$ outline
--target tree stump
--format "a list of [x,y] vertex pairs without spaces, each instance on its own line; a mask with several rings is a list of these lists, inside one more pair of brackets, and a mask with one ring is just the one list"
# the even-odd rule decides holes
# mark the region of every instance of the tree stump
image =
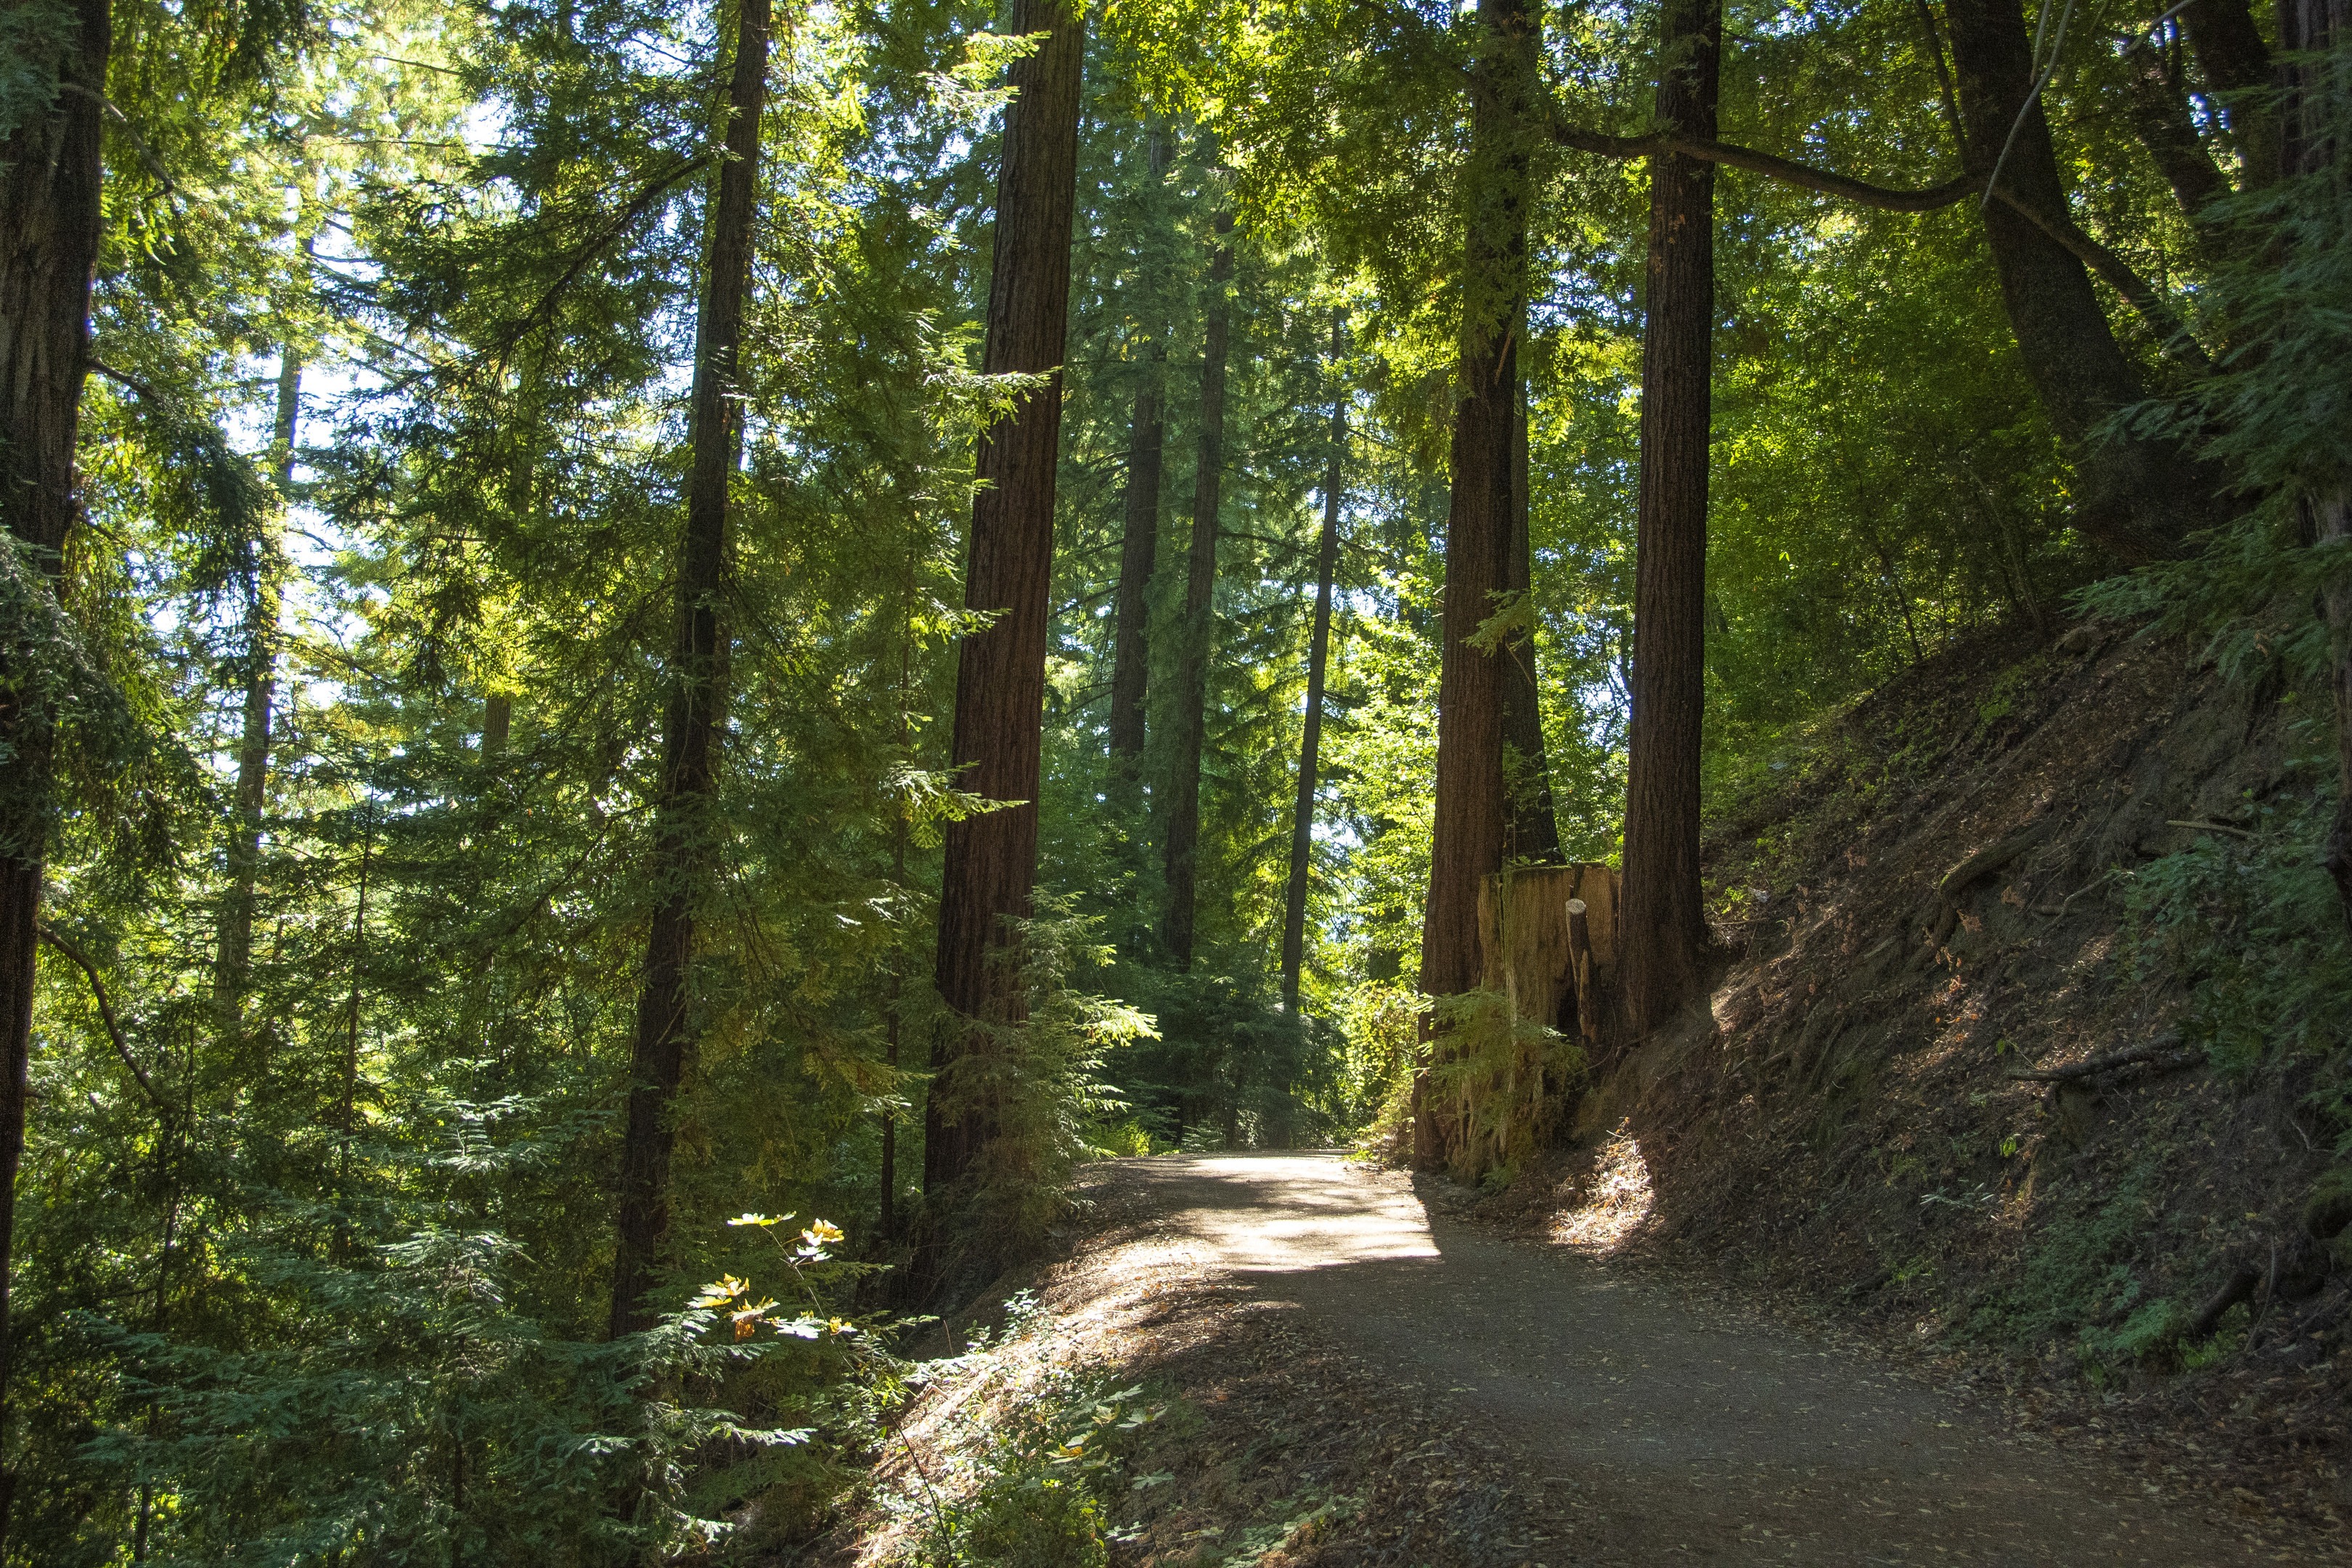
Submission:
[[1614,976],[1619,882],[1616,871],[1602,863],[1582,863],[1565,867],[1517,868],[1489,879],[1481,892],[1479,916],[1484,987],[1510,994],[1518,1016],[1588,1041],[1597,1040],[1604,995]]

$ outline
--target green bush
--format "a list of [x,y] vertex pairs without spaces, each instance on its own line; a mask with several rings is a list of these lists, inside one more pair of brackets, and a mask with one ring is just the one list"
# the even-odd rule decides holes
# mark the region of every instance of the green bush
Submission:
[[983,1568],[1104,1568],[1109,1560],[1100,1502],[1075,1482],[1066,1478],[1024,1475],[1003,1478],[987,1487],[974,1503],[960,1562]]

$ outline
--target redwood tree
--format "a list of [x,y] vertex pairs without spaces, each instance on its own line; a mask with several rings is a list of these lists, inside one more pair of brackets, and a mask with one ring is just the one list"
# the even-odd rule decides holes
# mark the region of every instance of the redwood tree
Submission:
[[[1084,37],[1083,14],[1062,0],[1013,0],[1013,33],[1047,35],[1044,47],[1013,64],[1009,76],[1017,95],[1005,114],[983,363],[987,374],[1051,374],[1045,388],[1024,397],[981,437],[966,590],[967,606],[995,618],[961,641],[950,752],[963,789],[1008,806],[952,823],[947,830],[934,980],[945,1005],[969,1020],[1014,1019],[1021,1006],[1008,923],[1029,915],[1037,859],[1041,737],[1061,403],[1059,369],[1065,352]],[[940,1198],[971,1172],[995,1127],[982,1093],[963,1093],[963,1059],[989,1048],[986,1030],[949,1025],[933,1039],[933,1082],[926,1101],[925,1190]]]
[[[79,0],[69,7],[54,92],[45,107],[27,105],[0,151],[0,518],[5,520],[0,593],[16,609],[0,631],[0,1442],[6,1438],[13,1351],[7,1285],[13,1255],[16,1183],[24,1146],[39,910],[52,806],[55,735],[52,693],[66,633],[58,602],[62,554],[80,512],[75,453],[88,353],[92,279],[101,235],[102,116],[112,28],[110,0]],[[0,1541],[5,1536],[15,1476],[0,1468]]]
[[1186,589],[1177,638],[1164,857],[1168,907],[1162,938],[1178,970],[1189,971],[1194,950],[1201,775],[1207,704],[1207,672],[1213,644],[1213,607],[1223,478],[1230,307],[1228,294],[1235,262],[1229,237],[1234,219],[1222,213],[1214,223],[1219,240],[1208,274],[1195,480]]
[[[2075,526],[2128,563],[2178,554],[2186,532],[2222,521],[2221,480],[2174,438],[2124,431],[2096,431],[2107,416],[2144,400],[2143,383],[2114,336],[2083,261],[2061,241],[2005,200],[1980,203],[1990,251],[2021,357],[2053,425],[2068,445],[2076,465]],[[1998,188],[2040,214],[2063,217],[2068,207],[2047,121],[2037,95],[2032,46],[2017,0],[1946,0],[1963,129],[1963,167],[1979,180],[1997,177]]]
[[[1505,647],[1507,778],[1509,794],[1506,853],[1513,860],[1541,865],[1559,864],[1562,855],[1549,777],[1540,705],[1538,654],[1531,614],[1528,631]],[[1507,592],[1522,598],[1531,595],[1533,580],[1528,381],[1524,357],[1514,368],[1510,537],[1506,561]],[[1524,341],[1524,311],[1517,331]]]
[[[1452,489],[1446,526],[1433,837],[1420,973],[1421,990],[1439,998],[1475,989],[1484,970],[1477,924],[1478,889],[1503,863],[1507,805],[1504,763],[1507,660],[1469,644],[1510,584],[1518,339],[1526,298],[1529,138],[1535,133],[1538,23],[1526,0],[1480,0],[1482,50],[1471,78],[1472,149],[1462,184],[1465,224],[1462,321],[1451,456]],[[1424,1164],[1450,1155],[1452,1133],[1429,1101],[1425,1071],[1415,1086],[1414,1156]]]
[[1296,1015],[1303,963],[1305,914],[1310,864],[1330,625],[1348,432],[1346,387],[1338,380],[1344,343],[1341,317],[1334,312],[1330,359],[1335,381],[1323,489],[1323,516],[1317,553],[1316,597],[1310,637],[1308,676],[1292,829],[1282,944],[1282,986],[1286,1010]]
[[653,1318],[643,1298],[655,1279],[667,1234],[674,1105],[698,1028],[690,984],[698,906],[708,895],[714,874],[712,809],[726,699],[727,634],[719,616],[726,578],[729,494],[740,447],[740,352],[751,271],[770,26],[770,0],[740,0],[725,144],[709,222],[690,411],[688,501],[677,551],[675,644],[666,674],[668,689],[655,829],[655,871],[660,889],[649,931],[634,1042],[622,1162],[610,1331],[614,1337],[646,1327]]
[[[250,966],[259,843],[270,753],[280,601],[276,541],[265,539],[257,563],[245,625],[245,676],[233,820],[226,858],[230,879],[219,913],[215,973],[215,1005],[220,1029],[232,1036],[242,1033],[242,999]],[[301,365],[299,354],[289,344],[282,349],[274,423],[274,472],[281,499],[290,492],[299,414]]]
[[[1108,727],[1114,780],[1122,796],[1133,794],[1146,739],[1146,700],[1148,690],[1150,586],[1156,563],[1164,462],[1165,323],[1146,351],[1130,426],[1119,570],[1115,593],[1112,689]],[[1148,170],[1155,184],[1164,176],[1170,157],[1166,135],[1155,128],[1148,141]]]
[[[1706,935],[1700,882],[1700,759],[1713,318],[1714,164],[1664,152],[1653,156],[1644,327],[1628,785],[1618,947],[1621,992],[1630,1029],[1638,1037],[1670,1020],[1698,988]],[[1711,140],[1716,133],[1721,20],[1719,0],[1669,0],[1663,19],[1657,117],[1685,134]]]

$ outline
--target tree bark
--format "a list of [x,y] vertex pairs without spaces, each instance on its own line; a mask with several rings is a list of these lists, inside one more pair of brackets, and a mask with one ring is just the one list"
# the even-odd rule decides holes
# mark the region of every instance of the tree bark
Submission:
[[1296,1015],[1303,965],[1304,924],[1308,885],[1330,624],[1347,441],[1347,387],[1338,381],[1344,347],[1342,319],[1335,310],[1332,326],[1331,355],[1335,383],[1323,491],[1324,512],[1317,555],[1316,597],[1310,637],[1307,685],[1290,850],[1282,948],[1282,985],[1286,1012]]
[[[55,714],[46,689],[51,655],[38,646],[60,591],[62,555],[79,512],[75,450],[87,356],[92,280],[101,236],[102,108],[112,35],[110,0],[77,0],[73,47],[59,66],[60,89],[45,110],[31,110],[0,150],[0,513],[7,532],[0,570],[15,579],[8,590],[30,613],[0,639],[0,743],[11,752],[0,785],[0,1443],[7,1437],[14,1340],[9,1312],[16,1184],[25,1142],[32,1010],[46,847],[51,826]],[[5,1539],[16,1476],[0,1468],[0,1542]]]
[[1207,674],[1213,649],[1213,597],[1222,488],[1230,307],[1228,294],[1235,263],[1229,237],[1234,218],[1221,213],[1215,222],[1219,241],[1208,273],[1198,447],[1186,590],[1178,637],[1164,861],[1168,904],[1162,939],[1178,971],[1189,972],[1194,952],[1202,765],[1207,707]]
[[[1164,461],[1164,399],[1166,349],[1163,334],[1150,345],[1136,397],[1130,432],[1119,573],[1115,599],[1113,674],[1108,729],[1114,787],[1123,797],[1134,794],[1147,734],[1149,591],[1156,563]],[[1149,170],[1155,182],[1164,176],[1170,156],[1165,134],[1155,129],[1149,138]],[[1133,801],[1122,799],[1121,804],[1132,810]]]
[[[2220,480],[2175,440],[2129,434],[2094,436],[2103,419],[2143,398],[2142,382],[2113,335],[2083,262],[2044,229],[2000,200],[1980,204],[1990,246],[2021,356],[2053,425],[2071,450],[2077,472],[2074,526],[2126,564],[2178,556],[2188,532],[2222,521]],[[1962,163],[1970,174],[1988,178],[1998,166],[2000,187],[2039,213],[2057,216],[2068,211],[2049,128],[2039,100],[2028,101],[2033,80],[2032,51],[2017,0],[1946,0],[1965,135]]]
[[[1472,153],[1465,175],[1464,303],[1451,453],[1451,492],[1446,527],[1433,834],[1419,988],[1438,998],[1475,989],[1483,971],[1477,917],[1479,888],[1503,864],[1507,805],[1504,763],[1507,657],[1480,651],[1468,644],[1509,584],[1518,331],[1526,302],[1529,140],[1536,124],[1539,21],[1526,0],[1479,0],[1483,48],[1471,78]],[[1415,1078],[1413,1149],[1416,1163],[1436,1165],[1452,1158],[1458,1131],[1430,1092],[1430,1068],[1424,1066]]]
[[610,1331],[614,1338],[648,1327],[655,1315],[646,1300],[667,1246],[674,1104],[695,1039],[690,982],[698,907],[709,889],[719,747],[727,699],[728,649],[720,612],[726,575],[730,487],[740,458],[740,353],[751,271],[771,22],[770,0],[740,0],[722,163],[710,214],[690,410],[688,503],[678,548],[676,638],[669,667],[662,771],[656,814],[656,872],[661,888],[649,931],[633,1052],[622,1163]]
[[[1015,1019],[1022,1002],[1008,923],[1029,915],[1037,858],[1042,715],[1052,558],[1054,503],[1067,310],[1084,34],[1083,15],[1060,0],[1015,0],[1011,26],[1015,35],[1049,34],[1043,48],[1015,63],[1009,75],[1018,95],[1005,115],[983,370],[990,374],[1054,373],[1055,379],[982,436],[965,602],[997,617],[988,627],[964,638],[960,652],[951,756],[962,787],[990,800],[1020,804],[950,824],[947,830],[935,975],[941,1000],[968,1019]],[[926,1108],[925,1191],[937,1198],[964,1179],[996,1129],[987,1105],[962,1092],[956,1069],[964,1055],[990,1049],[984,1030],[950,1027],[934,1038]]]
[[2231,193],[2231,187],[2198,133],[2184,89],[2158,47],[2145,45],[2127,51],[2120,62],[2134,133],[2170,187],[2202,249],[2210,256],[2216,238],[2207,214],[2213,203]]
[[[242,1006],[250,964],[259,844],[268,783],[280,603],[277,542],[274,537],[262,541],[244,631],[247,665],[233,818],[226,856],[229,881],[219,913],[215,956],[215,1003],[218,1030],[226,1039],[242,1037]],[[281,499],[290,495],[299,408],[300,359],[289,345],[282,350],[274,422],[274,474]]]
[[[1507,749],[1506,773],[1509,795],[1509,822],[1505,852],[1510,859],[1539,865],[1558,865],[1562,858],[1541,713],[1538,641],[1531,630],[1507,647],[1505,739]],[[1515,368],[1513,378],[1511,537],[1507,562],[1507,592],[1518,598],[1532,593],[1531,498],[1528,387],[1524,359]],[[1524,342],[1524,311],[1517,329]]]
[[2246,0],[2198,0],[2181,14],[2190,48],[2210,88],[2225,100],[2220,110],[2237,147],[2247,188],[2262,188],[2276,182],[2285,167],[2284,126],[2264,99],[2277,84],[2273,59]]
[[[1628,1026],[1636,1038],[1669,1023],[1698,990],[1706,935],[1700,880],[1700,748],[1704,692],[1704,625],[1714,301],[1714,172],[1711,164],[1669,153],[1653,157],[1640,446],[1635,605],[1619,954],[1620,987]],[[1670,0],[1664,19],[1658,116],[1687,134],[1712,139],[1716,130],[1722,18],[1718,0]]]

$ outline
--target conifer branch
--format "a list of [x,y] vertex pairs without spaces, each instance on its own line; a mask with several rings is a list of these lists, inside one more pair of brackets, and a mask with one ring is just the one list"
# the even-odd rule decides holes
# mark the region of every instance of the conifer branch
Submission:
[[40,938],[79,967],[86,977],[102,1021],[113,1047],[151,1105],[161,1114],[168,1115],[170,1108],[160,1096],[148,1074],[130,1050],[120,1026],[110,994],[93,962],[53,928],[44,923],[37,929]]

